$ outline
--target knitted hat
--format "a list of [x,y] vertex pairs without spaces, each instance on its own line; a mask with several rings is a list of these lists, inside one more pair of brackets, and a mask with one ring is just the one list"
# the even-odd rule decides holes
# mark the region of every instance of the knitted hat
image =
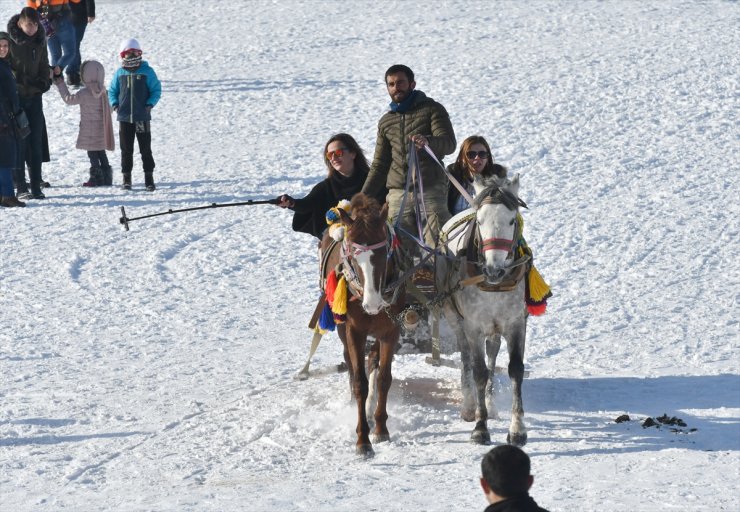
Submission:
[[119,50],[119,54],[122,59],[128,51],[135,50],[141,53],[142,51],[138,41],[134,38],[129,38],[131,39],[124,40],[121,45]]
[[10,37],[8,33],[3,31],[0,31],[0,40],[5,40],[10,41]]

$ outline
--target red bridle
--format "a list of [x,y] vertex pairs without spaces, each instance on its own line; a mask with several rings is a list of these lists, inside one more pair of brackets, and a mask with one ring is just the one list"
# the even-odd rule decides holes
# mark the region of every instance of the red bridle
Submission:
[[481,246],[481,251],[484,252],[491,250],[501,250],[509,252],[511,249],[513,243],[513,239],[494,238],[490,238],[482,241]]

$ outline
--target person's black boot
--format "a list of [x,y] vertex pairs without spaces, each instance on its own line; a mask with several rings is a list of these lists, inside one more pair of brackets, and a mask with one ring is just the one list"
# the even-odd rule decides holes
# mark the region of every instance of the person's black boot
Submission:
[[131,174],[129,171],[128,173],[124,172],[123,175],[123,180],[122,189],[127,190],[131,190],[132,187]]
[[81,78],[79,73],[68,73],[67,76],[67,83],[69,86],[78,87],[81,85]]
[[113,174],[112,167],[109,165],[101,167],[102,175],[103,185],[107,186],[111,186],[113,183]]
[[145,182],[146,190],[149,191],[153,191],[156,189],[153,178],[153,173],[151,172],[145,172]]

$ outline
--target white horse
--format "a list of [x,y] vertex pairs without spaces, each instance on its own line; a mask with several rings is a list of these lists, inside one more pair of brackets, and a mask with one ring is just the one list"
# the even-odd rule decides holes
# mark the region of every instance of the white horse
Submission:
[[[480,444],[490,444],[490,435],[487,426],[489,411],[492,418],[498,417],[493,398],[493,375],[502,335],[506,340],[509,356],[508,374],[511,379],[513,396],[511,423],[507,437],[507,443],[519,446],[526,444],[527,434],[523,419],[521,388],[524,372],[523,362],[528,314],[525,301],[525,274],[529,257],[518,258],[516,248],[518,206],[527,206],[518,198],[519,174],[512,179],[476,178],[474,206],[454,216],[442,229],[441,242],[447,242],[446,257],[437,257],[437,287],[441,291],[457,289],[444,304],[445,317],[456,335],[461,356],[462,367],[461,384],[463,399],[461,415],[465,421],[477,421],[470,440]],[[478,275],[477,285],[459,287],[462,280],[474,281]]]

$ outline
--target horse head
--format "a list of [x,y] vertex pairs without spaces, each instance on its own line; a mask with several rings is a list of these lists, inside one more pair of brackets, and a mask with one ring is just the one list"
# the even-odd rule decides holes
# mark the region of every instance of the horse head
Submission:
[[381,209],[378,201],[359,192],[351,199],[351,217],[343,209],[339,209],[341,219],[346,228],[344,237],[343,248],[347,262],[354,270],[360,283],[363,309],[370,315],[376,315],[389,304],[382,298],[382,292],[385,284],[388,255],[391,248],[386,223],[388,216],[388,207],[386,203]]
[[477,226],[480,239],[479,256],[482,266],[482,270],[488,284],[495,285],[501,283],[508,271],[507,265],[511,262],[515,245],[516,221],[519,206],[527,207],[525,203],[518,198],[519,184],[519,174],[512,179],[493,177],[476,177],[473,184],[476,193],[475,200]]

